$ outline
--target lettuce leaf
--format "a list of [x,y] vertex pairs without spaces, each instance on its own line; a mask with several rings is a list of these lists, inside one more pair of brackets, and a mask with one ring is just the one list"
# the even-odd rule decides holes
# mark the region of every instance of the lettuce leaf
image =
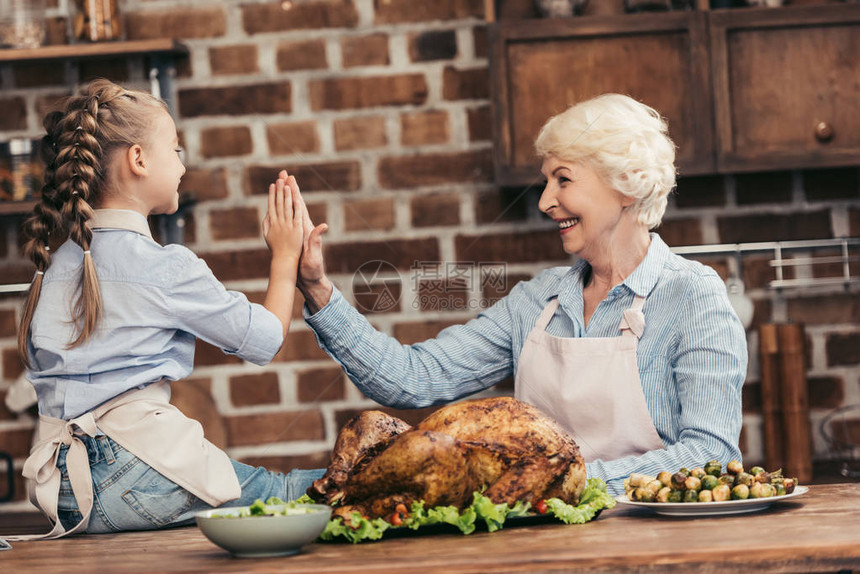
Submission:
[[497,504],[493,503],[490,499],[477,492],[473,494],[473,502],[471,507],[475,509],[477,516],[483,520],[487,526],[489,532],[493,532],[502,528],[508,513],[509,508],[507,503]]
[[[517,502],[512,508],[507,504],[496,504],[479,492],[474,492],[472,504],[461,511],[453,506],[439,506],[427,509],[422,501],[413,502],[409,513],[400,526],[394,526],[381,518],[372,519],[364,518],[357,512],[352,513],[348,525],[340,517],[330,520],[320,537],[324,542],[342,538],[353,543],[381,539],[387,530],[405,528],[417,530],[424,526],[439,524],[448,524],[456,527],[465,535],[470,534],[476,530],[476,524],[479,519],[485,522],[489,533],[503,528],[507,518],[517,518],[531,515],[531,505],[527,502]],[[566,524],[582,524],[591,520],[604,508],[613,508],[617,502],[607,493],[605,482],[596,478],[590,478],[577,506],[570,505],[557,498],[546,499],[547,513]],[[309,497],[304,501],[305,495],[295,502],[312,502]]]
[[613,497],[606,492],[606,486],[601,479],[590,478],[581,496],[579,504],[575,507],[565,503],[557,498],[546,499],[547,512],[566,524],[582,524],[594,518],[601,509],[614,507],[616,503]]
[[476,513],[469,508],[465,509],[462,513],[455,506],[438,506],[428,510],[424,508],[424,501],[417,501],[412,503],[409,515],[403,521],[403,526],[411,529],[416,530],[423,526],[427,526],[437,524],[449,524],[455,526],[464,534],[469,534],[475,530],[475,525]]
[[387,529],[393,526],[381,518],[371,519],[362,517],[360,513],[354,511],[350,516],[350,524],[346,524],[341,518],[330,520],[319,537],[322,540],[329,541],[338,537],[342,537],[353,543],[355,543],[366,540],[379,540]]

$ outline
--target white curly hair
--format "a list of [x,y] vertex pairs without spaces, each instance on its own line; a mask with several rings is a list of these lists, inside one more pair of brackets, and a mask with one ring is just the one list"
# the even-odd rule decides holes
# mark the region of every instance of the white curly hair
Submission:
[[636,199],[631,207],[637,214],[637,220],[652,229],[660,224],[667,205],[668,195],[676,185],[675,146],[668,136],[667,123],[656,110],[627,96],[619,94],[605,94],[576,104],[548,120],[542,128],[535,142],[535,149],[540,158],[551,156],[572,163],[586,163],[596,170],[606,183],[623,194]]

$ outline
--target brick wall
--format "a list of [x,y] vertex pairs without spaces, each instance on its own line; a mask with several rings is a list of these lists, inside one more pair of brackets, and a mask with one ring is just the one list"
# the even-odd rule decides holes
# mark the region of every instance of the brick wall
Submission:
[[[129,38],[178,37],[190,48],[190,56],[179,63],[176,84],[177,122],[190,166],[181,188],[197,200],[186,226],[186,241],[227,285],[260,302],[265,291],[268,256],[258,227],[265,210],[267,184],[283,166],[298,176],[315,222],[328,221],[327,261],[333,280],[377,327],[406,343],[423,340],[449,325],[459,323],[549,265],[568,263],[554,228],[537,210],[538,189],[507,189],[493,185],[487,52],[481,0],[448,0],[422,3],[406,0],[311,0],[288,2],[126,0],[124,4]],[[229,453],[246,462],[281,469],[324,465],[339,426],[360,410],[373,407],[318,348],[297,307],[290,337],[273,364],[258,369],[200,343],[193,381],[176,383],[208,390],[221,417],[218,430]],[[681,179],[660,232],[670,245],[860,236],[860,193],[857,168]],[[763,255],[744,258],[744,279],[756,305],[755,326],[784,314],[807,325],[810,393],[814,424],[833,407],[859,402],[860,297],[857,289],[789,291],[782,298],[766,287],[774,272]],[[40,115],[73,84],[100,75],[145,87],[145,61],[116,59],[62,66],[33,64],[0,67],[0,103],[5,111],[0,122],[0,139],[39,135]],[[0,299],[0,399],[21,371],[14,349],[20,297]],[[762,461],[755,328],[749,336],[752,360],[746,390],[743,447],[749,461]],[[0,218],[0,270],[5,282],[28,282],[33,270],[20,257],[16,217]],[[13,453],[18,473],[28,450],[34,415],[13,415],[0,404],[0,449]],[[724,256],[706,259],[725,277],[730,265]],[[827,459],[828,447],[816,433],[816,459]],[[449,263],[438,268],[414,268],[414,261]],[[510,380],[490,392],[511,393]],[[398,413],[413,422],[426,412]],[[55,14],[63,14],[66,0],[60,0]],[[360,278],[380,272],[369,284]]]

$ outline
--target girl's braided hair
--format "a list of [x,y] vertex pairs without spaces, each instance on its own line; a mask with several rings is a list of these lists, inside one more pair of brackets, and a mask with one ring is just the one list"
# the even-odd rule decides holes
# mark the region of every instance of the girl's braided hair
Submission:
[[40,151],[45,168],[41,199],[23,226],[25,255],[36,265],[36,274],[29,291],[18,333],[18,351],[25,363],[30,366],[28,344],[30,327],[39,298],[44,274],[50,264],[50,244],[56,244],[67,238],[77,243],[84,252],[82,277],[72,313],[78,334],[69,344],[70,348],[86,342],[95,332],[102,314],[102,301],[96,269],[90,250],[92,231],[88,223],[93,215],[93,206],[98,206],[104,196],[113,192],[108,179],[112,159],[133,145],[145,143],[155,111],[167,112],[165,103],[148,93],[128,90],[107,80],[95,80],[83,88],[79,95],[67,98],[62,110],[48,113],[42,122],[47,133],[42,139]]

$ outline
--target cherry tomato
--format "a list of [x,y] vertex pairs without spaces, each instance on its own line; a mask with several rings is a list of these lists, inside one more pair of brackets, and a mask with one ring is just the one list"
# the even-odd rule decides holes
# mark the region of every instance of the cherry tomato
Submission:
[[548,508],[547,504],[545,500],[541,500],[536,504],[535,508],[538,513],[542,515],[546,513],[548,509]]

